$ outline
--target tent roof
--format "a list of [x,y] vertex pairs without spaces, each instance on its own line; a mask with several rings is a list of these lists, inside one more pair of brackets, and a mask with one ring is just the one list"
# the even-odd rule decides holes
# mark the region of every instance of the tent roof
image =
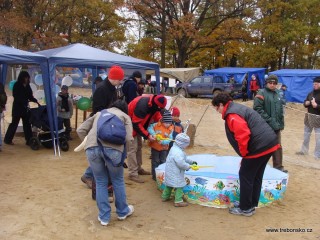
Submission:
[[4,45],[0,45],[0,63],[13,64],[28,63],[37,64],[47,60],[44,56],[37,54],[21,50],[10,47]]
[[67,46],[36,52],[48,58],[49,62],[57,65],[64,66],[75,66],[79,67],[98,66],[106,66],[108,67],[116,64],[120,65],[125,68],[137,68],[142,67],[146,69],[152,69],[159,68],[159,64],[151,62],[142,60],[135,58],[114,53],[96,48],[83,44],[79,43],[75,43]]
[[314,76],[320,76],[320,70],[304,69],[281,69],[276,71],[270,72],[270,74],[274,74],[278,76]]
[[238,74],[242,73],[244,74],[250,72],[255,72],[265,70],[265,68],[249,68],[231,67],[223,67],[225,68],[220,68],[216,69],[208,70],[205,71],[206,75],[208,73],[228,73],[233,74],[240,73]]
[[[192,79],[195,77],[199,76],[199,74],[200,68],[198,67],[194,68],[161,68],[160,71],[160,76],[165,77],[172,78],[176,78],[179,80],[184,82]],[[154,72],[152,71],[147,71],[146,74],[154,74]]]

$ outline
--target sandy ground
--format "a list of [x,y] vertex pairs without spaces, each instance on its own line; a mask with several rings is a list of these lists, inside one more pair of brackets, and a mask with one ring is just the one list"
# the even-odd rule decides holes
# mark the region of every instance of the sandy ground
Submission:
[[[54,156],[52,149],[42,148],[38,151],[34,151],[24,144],[24,138],[17,135],[14,140],[15,146],[3,146],[3,150],[0,154],[0,170],[1,174],[0,189],[0,239],[249,239],[320,239],[319,210],[318,206],[320,174],[320,163],[311,156],[303,157],[297,157],[294,153],[299,150],[303,133],[303,110],[301,105],[291,105],[286,114],[286,127],[283,132],[284,164],[290,173],[288,188],[283,201],[274,203],[270,206],[258,209],[255,215],[249,218],[229,214],[227,209],[210,208],[197,205],[190,205],[185,208],[175,208],[172,202],[161,203],[160,194],[150,176],[142,176],[147,181],[143,184],[139,184],[129,181],[125,169],[125,178],[128,202],[134,205],[135,211],[133,215],[124,221],[117,221],[114,204],[112,204],[112,218],[110,224],[106,227],[102,227],[97,219],[97,209],[96,202],[91,199],[91,191],[79,180],[88,164],[84,152],[76,153],[72,151],[80,142],[73,131],[74,140],[70,141],[70,151],[61,153],[61,157]],[[187,154],[204,153],[211,153],[219,155],[236,155],[227,142],[224,132],[224,123],[221,118],[211,107],[207,107],[211,99],[179,99],[173,103],[179,107],[183,113],[181,117],[183,121],[191,118],[193,123],[198,125],[194,147],[187,150]],[[145,168],[150,170],[149,149],[145,142],[143,150]],[[267,229],[281,230],[279,228],[306,232],[267,232]],[[6,114],[6,126],[10,121],[9,110]],[[250,106],[252,102],[245,103]]]

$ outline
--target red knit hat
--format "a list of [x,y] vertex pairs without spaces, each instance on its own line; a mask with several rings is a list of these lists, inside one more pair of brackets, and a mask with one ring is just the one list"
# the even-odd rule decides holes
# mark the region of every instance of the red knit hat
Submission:
[[109,71],[108,75],[108,79],[111,80],[115,80],[122,81],[124,78],[124,70],[119,66],[115,66],[117,65],[113,66],[112,66]]
[[158,95],[154,97],[154,101],[156,105],[160,108],[165,108],[165,107],[167,103],[167,98],[166,100],[165,96],[161,95]]
[[176,116],[179,117],[180,115],[180,110],[176,107],[172,107],[171,110],[171,114],[172,116]]

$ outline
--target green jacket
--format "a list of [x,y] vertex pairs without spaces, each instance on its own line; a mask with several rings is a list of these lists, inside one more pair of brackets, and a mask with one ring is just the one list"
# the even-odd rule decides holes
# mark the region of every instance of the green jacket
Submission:
[[255,97],[254,102],[253,109],[259,113],[263,119],[267,120],[266,121],[272,129],[276,131],[279,130],[283,130],[284,128],[284,120],[283,107],[280,95],[279,94],[279,90],[277,89],[274,91],[271,90],[266,87],[267,88],[261,89],[260,89]]

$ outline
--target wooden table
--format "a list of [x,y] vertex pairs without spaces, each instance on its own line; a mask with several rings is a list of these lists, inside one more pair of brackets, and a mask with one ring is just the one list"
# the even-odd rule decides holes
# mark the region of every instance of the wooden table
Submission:
[[90,109],[84,111],[79,109],[78,110],[77,104],[74,104],[75,108],[75,129],[77,129],[78,123],[78,117],[79,111],[77,110],[83,111],[83,119],[81,120],[85,121],[87,117],[87,113],[90,112],[92,112],[92,108],[88,108]]

